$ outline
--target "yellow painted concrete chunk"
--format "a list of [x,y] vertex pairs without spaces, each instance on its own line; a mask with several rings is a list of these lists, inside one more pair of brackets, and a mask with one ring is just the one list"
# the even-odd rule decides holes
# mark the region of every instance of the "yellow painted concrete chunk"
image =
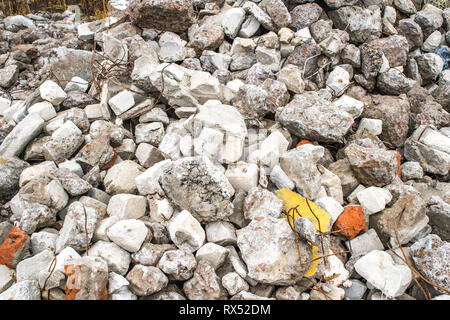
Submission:
[[[312,221],[317,230],[324,233],[326,230],[331,218],[329,214],[313,202],[286,188],[282,188],[275,193],[284,203],[284,211],[289,214],[286,217],[292,228],[294,228],[294,219],[300,217],[307,217]],[[317,259],[312,262],[311,267],[306,273],[305,276],[310,276],[314,274],[316,270],[319,261],[318,256],[318,247],[309,243],[311,245],[313,253],[313,259]],[[289,210],[293,208],[297,208],[297,211]]]

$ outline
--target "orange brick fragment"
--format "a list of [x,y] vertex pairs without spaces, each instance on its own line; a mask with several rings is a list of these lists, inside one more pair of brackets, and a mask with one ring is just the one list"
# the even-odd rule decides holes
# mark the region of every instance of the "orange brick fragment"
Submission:
[[296,146],[297,147],[301,146],[305,144],[313,144],[309,141],[304,139],[305,140],[301,140]]
[[362,231],[366,229],[366,223],[363,212],[363,207],[359,205],[350,204],[345,207],[343,212],[339,216],[334,225],[334,230],[337,231],[348,239],[352,239],[356,236]]
[[13,227],[9,233],[7,237],[2,244],[0,248],[0,264],[6,265],[10,268],[14,268],[13,263],[18,253],[21,249],[28,239],[26,232],[17,227]]

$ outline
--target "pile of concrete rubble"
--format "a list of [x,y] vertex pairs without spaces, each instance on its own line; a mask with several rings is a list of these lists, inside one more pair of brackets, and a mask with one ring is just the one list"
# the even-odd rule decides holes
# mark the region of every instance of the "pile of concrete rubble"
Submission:
[[[109,14],[104,20],[81,19],[75,7],[63,13],[38,12],[24,16],[10,16],[0,20],[0,300],[74,300],[97,299],[120,300],[202,299],[260,300],[374,300],[449,299],[450,277],[450,9],[417,0],[140,0],[110,0]],[[305,200],[313,215],[320,209],[326,220],[314,220],[305,206],[288,205]],[[299,214],[288,220],[295,207]]]

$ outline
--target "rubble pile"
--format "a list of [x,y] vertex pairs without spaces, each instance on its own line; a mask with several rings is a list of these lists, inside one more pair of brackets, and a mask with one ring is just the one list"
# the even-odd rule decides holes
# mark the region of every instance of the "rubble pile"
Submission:
[[[55,13],[42,12],[2,18],[0,27],[0,300],[195,300],[199,299],[240,300],[375,300],[450,299],[450,71],[449,67],[450,9],[415,0],[356,1],[244,0],[110,0],[108,17],[94,22],[73,12]],[[424,292],[422,276],[432,283]]]

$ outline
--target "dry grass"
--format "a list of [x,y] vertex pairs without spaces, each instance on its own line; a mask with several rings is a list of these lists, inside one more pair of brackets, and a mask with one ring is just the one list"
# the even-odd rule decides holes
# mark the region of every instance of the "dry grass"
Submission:
[[0,0],[0,9],[3,13],[4,16],[16,15],[20,14],[23,15],[41,10],[52,12],[63,12],[71,5],[78,5],[81,9],[82,15],[89,16],[99,19],[105,18],[107,13],[107,0]]

